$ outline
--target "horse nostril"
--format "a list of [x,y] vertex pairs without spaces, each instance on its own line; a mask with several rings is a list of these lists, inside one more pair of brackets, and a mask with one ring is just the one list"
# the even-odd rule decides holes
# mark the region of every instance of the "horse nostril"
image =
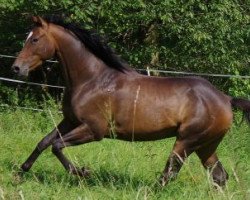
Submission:
[[12,67],[13,69],[14,74],[15,73],[19,73],[20,69],[18,66],[14,66]]

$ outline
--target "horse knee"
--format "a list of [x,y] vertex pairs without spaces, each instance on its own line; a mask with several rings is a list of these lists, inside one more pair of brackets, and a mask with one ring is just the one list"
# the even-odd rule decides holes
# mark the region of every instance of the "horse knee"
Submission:
[[60,151],[62,151],[60,150],[64,147],[61,142],[56,141],[56,143],[55,141],[52,145],[52,152],[55,154]]

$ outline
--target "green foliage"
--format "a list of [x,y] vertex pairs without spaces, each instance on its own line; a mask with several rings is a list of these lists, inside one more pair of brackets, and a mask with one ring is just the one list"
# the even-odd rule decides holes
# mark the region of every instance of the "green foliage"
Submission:
[[[107,0],[103,1],[91,0],[62,0],[64,1],[52,0],[31,1],[25,0],[20,1],[14,0],[10,1],[0,0],[0,37],[2,53],[12,54],[20,50],[26,33],[30,26],[30,15],[38,15],[57,14],[66,16],[68,19],[81,24],[90,29],[94,29],[102,35],[106,36],[109,43],[118,53],[134,67],[139,68],[144,68],[149,67],[155,69],[164,69],[182,71],[212,73],[250,75],[250,2],[237,0],[203,1],[193,0],[189,1],[171,0],[131,0],[117,1]],[[238,94],[245,96],[250,93],[249,84],[249,80],[237,80],[232,79],[228,80],[212,80],[216,85],[225,91],[233,95]],[[0,69],[5,74],[9,69],[9,65],[5,64],[6,61],[2,61],[4,67]]]

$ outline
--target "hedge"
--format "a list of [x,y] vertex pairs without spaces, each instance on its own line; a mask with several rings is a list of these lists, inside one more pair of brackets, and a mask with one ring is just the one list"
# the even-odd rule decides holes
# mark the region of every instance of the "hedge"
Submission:
[[[213,73],[249,75],[250,69],[250,1],[246,0],[218,0],[214,1],[206,0],[202,1],[194,0],[185,1],[181,0],[125,0],[121,1],[107,0],[100,1],[96,0],[44,0],[38,1],[16,0],[9,1],[5,0],[0,0],[0,33],[1,49],[0,53],[11,55],[16,54],[22,47],[25,37],[31,26],[30,19],[32,15],[46,15],[55,14],[63,16],[68,20],[75,22],[88,29],[93,29],[100,34],[105,37],[108,42],[115,50],[119,54],[134,68],[146,68],[193,72]],[[231,95],[244,96],[249,96],[250,92],[250,81],[247,79],[217,79],[210,79],[215,85]],[[12,60],[0,59],[0,70],[1,76],[10,76],[10,67]],[[46,69],[40,81],[46,81],[60,83],[60,81],[48,78]],[[39,72],[40,75],[34,76],[36,79],[43,73]]]

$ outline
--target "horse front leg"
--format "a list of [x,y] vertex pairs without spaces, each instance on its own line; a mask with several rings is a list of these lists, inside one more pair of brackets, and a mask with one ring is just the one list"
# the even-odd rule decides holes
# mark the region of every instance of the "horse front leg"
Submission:
[[89,175],[89,171],[84,168],[80,169],[79,169],[72,164],[65,156],[62,151],[63,148],[68,146],[72,146],[86,143],[101,139],[103,138],[97,137],[95,136],[87,124],[82,124],[68,133],[66,134],[62,137],[55,140],[52,145],[52,151],[56,156],[64,167],[68,172],[76,175],[85,177]]
[[21,169],[26,172],[29,171],[32,166],[41,153],[52,144],[52,142],[60,135],[58,134],[62,134],[62,135],[68,132],[72,129],[70,124],[66,121],[68,120],[63,119],[55,129],[41,140],[37,145],[36,147],[26,161],[21,165]]

